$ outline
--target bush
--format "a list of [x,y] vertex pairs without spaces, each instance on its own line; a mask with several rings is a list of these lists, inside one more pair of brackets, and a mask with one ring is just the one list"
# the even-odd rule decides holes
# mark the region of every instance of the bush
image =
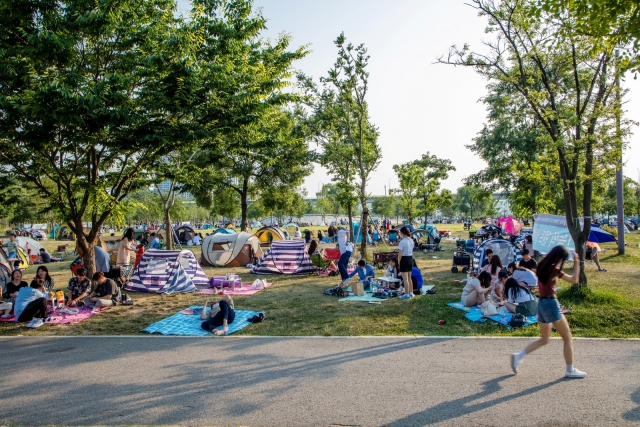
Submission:
[[617,228],[611,227],[606,225],[601,227],[602,230],[608,232],[612,234],[616,237],[616,240],[618,237],[618,232]]

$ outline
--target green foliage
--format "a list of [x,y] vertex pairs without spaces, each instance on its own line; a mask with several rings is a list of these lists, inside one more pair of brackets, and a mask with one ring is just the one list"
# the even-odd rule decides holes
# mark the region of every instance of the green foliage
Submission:
[[376,215],[383,217],[390,218],[395,215],[395,206],[397,202],[397,198],[393,196],[381,196],[373,198],[372,207],[372,212]]
[[495,202],[492,196],[492,194],[482,187],[477,185],[466,185],[458,189],[456,194],[453,197],[452,204],[456,207],[457,211],[473,219],[476,218],[492,217],[495,213]]
[[[629,46],[629,49],[624,51],[625,57],[624,68],[637,70],[639,65],[640,41],[640,4],[635,0],[538,0],[539,7],[565,19],[568,15],[575,24],[575,33],[605,38],[611,46]],[[532,9],[534,16],[538,14],[537,10]]]

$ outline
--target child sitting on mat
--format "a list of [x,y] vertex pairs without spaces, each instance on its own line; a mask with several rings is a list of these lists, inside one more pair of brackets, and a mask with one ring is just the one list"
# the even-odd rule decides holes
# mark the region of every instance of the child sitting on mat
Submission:
[[[232,299],[228,294],[221,297],[220,302],[212,304],[210,312],[205,311],[210,301],[206,300],[200,314],[201,320],[205,320],[201,325],[202,328],[219,336],[225,335],[228,331],[228,325],[232,323],[235,319],[234,303]],[[222,325],[222,330],[216,329]]]

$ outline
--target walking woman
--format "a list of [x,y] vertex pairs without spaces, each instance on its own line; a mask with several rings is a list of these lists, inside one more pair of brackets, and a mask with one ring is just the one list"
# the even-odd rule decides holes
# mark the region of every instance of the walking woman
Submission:
[[118,250],[117,261],[117,265],[127,266],[130,265],[130,254],[131,252],[135,253],[136,249],[133,245],[134,237],[135,233],[133,228],[128,228],[125,233],[120,243]]
[[348,242],[348,234],[346,230],[338,230],[337,234],[338,238],[338,242],[341,255],[338,264],[338,268],[340,273],[341,279],[341,285],[348,277],[348,264],[352,254],[353,249],[353,245]]
[[400,272],[404,285],[404,290],[405,294],[400,297],[400,299],[409,299],[413,298],[413,285],[411,279],[411,274],[413,266],[413,256],[414,243],[409,230],[405,225],[400,230],[400,236],[402,239],[398,245],[398,256],[400,260]]
[[572,277],[562,271],[563,264],[568,259],[568,251],[562,246],[555,246],[539,264],[537,270],[539,293],[539,299],[537,309],[537,317],[540,328],[541,338],[529,344],[521,351],[511,355],[511,366],[514,372],[517,373],[520,362],[528,354],[547,344],[551,334],[551,326],[553,325],[562,338],[564,343],[563,351],[566,364],[565,378],[586,378],[586,373],[580,371],[573,367],[573,346],[571,332],[567,321],[561,312],[560,306],[556,298],[555,288],[558,279],[562,279],[572,284],[578,283],[580,271],[579,256],[574,252],[574,269]]

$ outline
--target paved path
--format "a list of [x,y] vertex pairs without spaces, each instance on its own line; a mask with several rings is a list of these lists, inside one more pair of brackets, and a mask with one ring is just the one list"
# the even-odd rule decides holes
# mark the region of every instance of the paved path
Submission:
[[554,340],[550,345],[525,359],[517,376],[511,375],[507,355],[523,346],[527,339],[371,338],[231,338],[98,337],[0,338],[3,377],[0,395],[0,425],[161,425],[326,426],[375,425],[398,426],[571,426],[640,425],[640,341],[576,340],[577,367],[589,373],[585,380],[565,380],[560,341]]

